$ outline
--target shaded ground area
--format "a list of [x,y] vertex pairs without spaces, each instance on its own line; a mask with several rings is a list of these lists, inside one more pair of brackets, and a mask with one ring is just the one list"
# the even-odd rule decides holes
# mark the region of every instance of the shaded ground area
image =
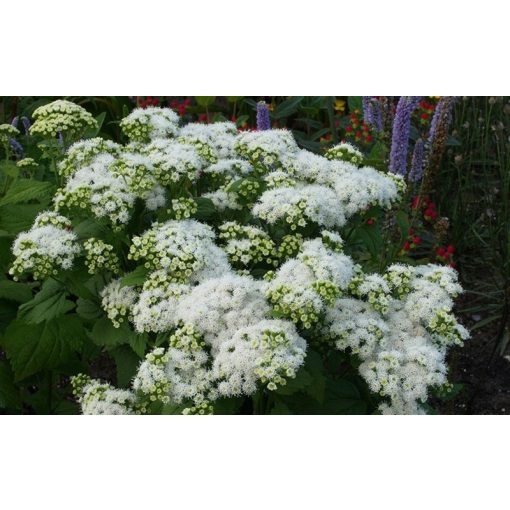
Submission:
[[[464,384],[462,391],[452,400],[444,402],[433,402],[432,405],[442,414],[510,414],[510,361],[495,351],[496,326],[491,328],[482,328],[472,333],[472,338],[461,348],[454,349],[450,355],[450,372],[449,381],[456,383]],[[464,316],[460,313],[459,317],[465,326],[471,328],[475,323],[470,316]]]

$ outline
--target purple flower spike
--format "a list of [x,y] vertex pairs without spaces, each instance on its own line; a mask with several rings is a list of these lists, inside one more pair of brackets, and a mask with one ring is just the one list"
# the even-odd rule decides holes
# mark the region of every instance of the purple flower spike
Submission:
[[447,132],[451,121],[452,115],[452,111],[454,103],[454,98],[447,96],[445,96],[440,98],[437,104],[431,123],[428,140],[431,145],[435,139],[438,127],[441,122],[444,126],[445,133]]
[[379,132],[383,131],[382,108],[380,103],[375,97],[369,96],[363,96],[362,101],[364,117],[364,121],[369,124],[370,124]]
[[14,117],[11,123],[12,126],[16,128],[18,127],[18,123],[19,119],[16,115],[16,117]]
[[14,152],[19,159],[23,159],[24,153],[23,146],[15,139],[10,137],[9,142]]
[[423,175],[424,165],[424,144],[422,139],[418,139],[415,145],[412,158],[411,169],[409,175],[409,180],[414,183],[418,182],[422,179]]
[[268,105],[265,102],[261,101],[257,103],[257,117],[256,121],[257,125],[257,131],[267,130],[271,130],[271,124]]
[[397,105],[395,116],[393,123],[392,139],[389,170],[393,173],[404,176],[407,174],[407,158],[411,120],[411,115],[418,105],[422,97],[416,96],[401,96]]

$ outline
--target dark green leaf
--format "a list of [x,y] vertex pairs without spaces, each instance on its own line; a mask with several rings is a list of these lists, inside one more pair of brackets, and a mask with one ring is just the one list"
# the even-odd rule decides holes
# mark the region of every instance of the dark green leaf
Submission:
[[17,409],[20,407],[20,400],[17,388],[14,383],[14,376],[10,367],[7,361],[0,361],[0,408]]
[[38,213],[45,209],[45,204],[28,204],[18,205],[16,204],[3,207],[0,207],[0,229],[14,235],[22,231],[29,229],[32,225],[34,220]]
[[131,272],[126,274],[125,276],[121,278],[121,287],[128,286],[135,286],[142,285],[145,281],[149,272],[149,270],[143,266],[139,266]]
[[49,370],[55,368],[69,360],[74,352],[82,346],[85,333],[79,317],[74,316],[63,316],[40,324],[27,324],[20,321],[13,321],[6,330],[2,339],[2,343],[15,374],[15,381],[21,380],[42,370]]
[[24,303],[28,301],[32,298],[32,290],[29,284],[15,282],[8,280],[0,280],[0,297],[5,299],[17,302]]
[[0,162],[0,171],[8,177],[15,179],[18,177],[19,173],[19,169],[15,163],[11,161],[4,161]]
[[115,361],[116,366],[117,380],[118,386],[125,388],[129,387],[132,380],[135,375],[140,362],[139,357],[127,346],[121,346],[110,351]]
[[275,119],[279,119],[290,116],[297,111],[300,105],[304,99],[304,96],[295,96],[297,97],[292,97],[284,101],[278,105],[272,113],[271,117]]
[[21,305],[18,314],[18,318],[29,324],[34,324],[55,318],[64,314],[71,310],[75,307],[75,303],[66,299],[67,293],[66,289],[59,283],[53,280],[48,280],[43,283],[41,290],[37,293],[33,299]]
[[51,197],[53,185],[48,182],[38,181],[27,179],[19,179],[11,185],[7,193],[0,201],[0,207],[12,204],[16,204],[31,201],[29,200],[39,199],[44,196]]
[[81,317],[86,320],[96,320],[102,316],[103,312],[99,305],[94,301],[81,298],[80,297],[77,301],[76,313]]

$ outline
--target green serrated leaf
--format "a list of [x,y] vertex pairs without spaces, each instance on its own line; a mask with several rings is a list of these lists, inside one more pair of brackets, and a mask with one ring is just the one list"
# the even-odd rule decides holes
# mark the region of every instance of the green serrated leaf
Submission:
[[41,290],[37,293],[33,299],[23,304],[19,307],[18,318],[28,324],[35,324],[58,317],[75,308],[75,303],[66,299],[67,293],[66,289],[59,283],[53,280],[48,280],[43,283]]
[[95,344],[110,349],[125,344],[130,346],[132,342],[136,344],[137,340],[132,337],[140,336],[130,328],[128,324],[125,323],[121,324],[119,328],[115,328],[111,321],[104,317],[95,322],[92,331],[89,336]]
[[19,381],[42,370],[49,370],[55,368],[69,360],[75,351],[81,347],[85,333],[79,317],[67,315],[38,324],[27,324],[18,320],[12,322],[7,328],[2,339],[2,344],[11,363],[15,376],[15,381]]
[[145,281],[149,272],[149,270],[143,266],[138,266],[137,268],[124,276],[120,279],[120,283],[121,287],[130,286],[135,286],[142,285]]
[[30,201],[30,200],[39,199],[44,196],[51,197],[53,185],[48,182],[38,181],[27,179],[19,179],[11,185],[7,193],[0,201],[0,207],[13,204],[17,204]]

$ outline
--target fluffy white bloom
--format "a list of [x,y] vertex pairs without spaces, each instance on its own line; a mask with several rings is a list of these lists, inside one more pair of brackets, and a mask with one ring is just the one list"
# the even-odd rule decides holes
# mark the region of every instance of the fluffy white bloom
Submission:
[[201,158],[196,148],[192,145],[179,143],[172,140],[165,140],[157,139],[150,144],[142,151],[148,156],[154,167],[153,174],[160,184],[167,186],[172,183],[177,183],[183,181],[195,182],[205,164],[205,160]]
[[364,167],[351,171],[346,170],[344,164],[337,171],[332,173],[328,183],[332,188],[343,206],[346,216],[348,217],[366,210],[372,206],[378,205],[384,208],[390,208],[400,196],[400,192],[394,179],[389,176],[370,167]]
[[131,286],[121,286],[121,281],[118,279],[113,281],[103,288],[101,292],[102,306],[108,317],[112,322],[115,327],[119,327],[122,322],[131,314],[131,310],[137,298],[137,293]]
[[228,122],[220,122],[211,124],[193,123],[188,124],[181,129],[179,135],[179,139],[181,142],[194,144],[197,148],[198,153],[208,161],[214,163],[221,159],[225,159],[234,157],[233,149],[235,137],[237,130],[235,124]]
[[147,268],[158,270],[163,269],[175,282],[198,281],[202,279],[220,275],[230,270],[226,255],[214,242],[215,234],[209,226],[190,219],[186,220],[171,220],[165,223],[155,223],[153,227],[140,236],[133,237],[129,257],[135,260],[144,260]]
[[295,153],[288,154],[282,159],[283,167],[286,172],[297,179],[311,183],[326,183],[331,178],[331,174],[333,170],[333,166],[330,161],[323,157],[304,150],[300,150]]
[[15,259],[9,271],[16,278],[26,272],[32,273],[35,279],[44,278],[48,276],[58,274],[59,270],[66,270],[72,267],[74,259],[80,253],[81,248],[77,242],[77,235],[70,230],[70,222],[64,217],[52,212],[46,212],[39,215],[36,219],[33,226],[29,231],[20,233],[13,244],[12,251]]
[[177,325],[176,313],[179,302],[183,295],[187,294],[190,290],[189,285],[170,283],[165,272],[161,270],[151,274],[145,283],[136,303],[132,309],[133,323],[137,332],[164,332],[170,330]]
[[225,333],[225,340],[219,345],[217,353],[214,358],[213,369],[214,378],[219,381],[218,386],[219,395],[227,397],[254,393],[257,389],[257,385],[259,381],[266,385],[271,390],[275,390],[278,386],[286,384],[286,379],[294,377],[296,372],[303,363],[306,351],[306,342],[300,337],[292,324],[286,321],[276,320],[262,320],[256,324],[238,329],[234,332]]
[[169,357],[164,348],[156,348],[146,356],[145,360],[141,363],[132,384],[133,391],[142,393],[152,402],[159,401],[166,405],[170,400],[169,394],[170,386],[170,382],[166,374],[165,370]]
[[358,355],[363,359],[367,359],[374,351],[377,346],[384,347],[389,329],[388,325],[382,318],[368,303],[352,298],[341,298],[336,301],[334,307],[327,309],[325,320],[325,326],[320,333],[326,342],[333,343],[340,351],[350,348],[353,353]]
[[341,253],[335,252],[325,245],[322,239],[318,238],[303,243],[301,251],[297,258],[309,267],[313,272],[316,280],[326,280],[331,282],[340,289],[346,289],[354,275],[354,264],[351,258]]
[[79,169],[90,164],[97,155],[106,153],[117,157],[121,152],[121,146],[112,141],[99,138],[92,138],[79,141],[71,145],[67,151],[65,159],[59,163],[58,168],[60,174],[67,177],[71,175]]
[[216,346],[218,342],[217,337],[221,332],[226,330],[233,331],[264,319],[270,310],[262,291],[263,283],[248,277],[238,276],[232,273],[227,273],[223,277],[209,279],[193,288],[191,292],[180,301],[177,312],[177,318],[184,323],[192,325],[196,330],[202,334],[209,345]]
[[89,209],[96,218],[108,218],[114,225],[126,223],[129,219],[130,211],[134,204],[136,196],[129,188],[128,184],[122,175],[112,172],[109,167],[116,161],[113,155],[107,154],[101,154],[94,158],[91,164],[76,171],[68,180],[64,187],[55,194],[54,202],[57,211],[65,207],[69,209],[74,208],[80,210]]
[[315,185],[306,185],[308,186],[278,188],[265,191],[253,208],[252,213],[271,224],[280,221],[284,221],[290,225],[291,230],[306,226],[308,220],[327,227],[341,227],[345,222],[345,215],[342,205],[333,191],[327,187]]
[[233,192],[228,192],[223,189],[217,189],[219,190],[202,194],[203,197],[211,200],[216,208],[220,211],[224,211],[228,209],[234,210],[238,210],[242,209],[242,205],[238,203],[238,195]]
[[166,138],[176,136],[178,129],[178,125],[179,117],[174,111],[168,108],[154,107],[143,108],[134,109],[130,114],[121,121],[120,126],[122,130],[132,141],[139,142],[147,142],[159,138]]
[[251,162],[259,172],[264,173],[281,166],[283,158],[287,156],[289,152],[296,152],[298,147],[290,131],[282,129],[272,129],[274,130],[252,131],[245,131],[238,134],[235,141],[235,149],[237,153]]
[[360,150],[353,145],[347,142],[341,142],[328,150],[326,153],[326,158],[331,159],[342,160],[356,165],[360,165],[363,161],[363,155]]
[[82,413],[86,415],[127,415],[136,413],[136,401],[135,396],[132,391],[116,389],[110,385],[97,380],[91,379],[86,376],[80,375],[72,378],[72,381],[78,401],[81,406]]
[[250,175],[253,171],[252,165],[245,160],[232,158],[234,159],[224,159],[208,166],[204,170],[204,174],[210,174],[217,177],[223,177],[224,181],[229,181],[234,178],[246,176]]

